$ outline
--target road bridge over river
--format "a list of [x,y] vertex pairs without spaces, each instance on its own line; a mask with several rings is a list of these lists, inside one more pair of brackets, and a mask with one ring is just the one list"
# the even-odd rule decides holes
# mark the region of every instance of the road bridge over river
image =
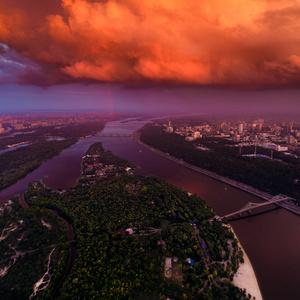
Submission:
[[129,137],[133,136],[131,134],[121,133],[117,133],[113,132],[115,133],[102,133],[98,134],[98,136],[107,137]]

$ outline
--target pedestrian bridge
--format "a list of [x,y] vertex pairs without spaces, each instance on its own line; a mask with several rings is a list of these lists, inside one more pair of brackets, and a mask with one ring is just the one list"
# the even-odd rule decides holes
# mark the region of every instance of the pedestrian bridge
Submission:
[[221,217],[220,216],[216,216],[209,221],[213,221],[214,219],[218,220],[222,220],[225,218],[229,219],[228,218],[232,219],[242,217],[242,213],[245,212],[252,213],[250,212],[254,209],[268,205],[274,204],[278,204],[287,201],[285,200],[293,199],[284,195],[277,195],[266,201],[262,203],[255,203],[251,202],[247,203],[244,207],[239,210]]

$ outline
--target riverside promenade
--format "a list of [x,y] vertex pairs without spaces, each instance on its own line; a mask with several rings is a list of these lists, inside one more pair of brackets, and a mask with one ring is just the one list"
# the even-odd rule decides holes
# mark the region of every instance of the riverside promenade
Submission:
[[[138,130],[133,133],[132,137],[136,142],[154,152],[166,158],[184,166],[200,173],[206,175],[210,177],[247,192],[267,201],[273,202],[271,200],[274,196],[266,192],[261,191],[253,187],[248,185],[228,178],[217,174],[213,172],[195,166],[185,162],[181,159],[176,158],[170,155],[148,145],[144,143],[140,139],[140,130]],[[285,201],[283,202],[275,203],[275,204],[292,212],[300,216],[300,207],[291,202]],[[293,200],[295,199],[289,198]]]

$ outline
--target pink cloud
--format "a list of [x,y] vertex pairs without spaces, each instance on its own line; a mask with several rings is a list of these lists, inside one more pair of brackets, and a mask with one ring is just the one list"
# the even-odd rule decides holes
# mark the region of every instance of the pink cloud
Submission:
[[259,86],[272,84],[299,83],[298,60],[300,56],[300,45],[298,41],[300,7],[297,1],[290,0],[282,1],[260,0],[229,1],[213,0],[209,1],[171,0],[164,1],[134,0],[115,0],[101,1],[75,0],[57,0],[49,2],[43,8],[40,1],[34,0],[26,2],[19,0],[4,0],[0,7],[0,39],[23,56],[41,64],[46,80],[50,84],[56,84],[62,81],[94,80],[102,82],[159,82],[224,85]]

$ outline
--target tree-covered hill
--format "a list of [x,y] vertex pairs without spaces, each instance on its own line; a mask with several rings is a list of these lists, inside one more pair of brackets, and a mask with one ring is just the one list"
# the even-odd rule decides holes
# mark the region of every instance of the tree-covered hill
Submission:
[[[231,231],[221,223],[215,221],[211,224],[209,220],[214,214],[204,201],[158,178],[127,175],[122,175],[115,178],[105,180],[89,186],[78,185],[62,194],[54,193],[40,185],[30,185],[25,198],[31,206],[43,206],[55,209],[66,216],[73,224],[77,248],[77,256],[71,273],[62,288],[58,298],[62,299],[168,299],[215,299],[242,299],[246,293],[229,283],[243,258]],[[192,264],[187,263],[187,259],[191,259]],[[166,267],[171,261],[171,267]]]
[[[68,259],[68,248],[67,231],[64,221],[58,217],[51,211],[44,208],[34,207],[26,209],[22,208],[18,201],[19,197],[15,196],[7,203],[0,207],[0,299],[10,300],[21,299],[28,299],[33,293],[35,284],[37,290],[47,287],[43,293],[43,299],[50,299],[61,280],[65,270]],[[48,284],[46,275],[43,284],[39,285],[38,283],[47,271],[48,263],[51,279]]]
[[[83,161],[83,174],[89,168],[92,173],[102,172],[107,166],[118,171],[91,181],[79,181],[77,185],[64,191],[55,191],[48,188],[38,181],[29,185],[24,197],[29,205],[29,209],[16,208],[9,211],[10,215],[4,210],[0,222],[3,235],[10,224],[18,223],[20,216],[27,216],[26,226],[17,225],[24,231],[30,232],[27,228],[32,228],[34,242],[22,245],[22,251],[29,251],[39,249],[41,244],[45,245],[42,252],[44,256],[38,256],[35,267],[30,266],[29,270],[36,270],[25,281],[24,295],[21,295],[19,285],[11,280],[15,273],[10,270],[3,275],[6,291],[10,290],[21,299],[30,295],[37,299],[50,299],[54,296],[59,299],[219,299],[247,299],[252,297],[231,283],[240,263],[243,262],[243,255],[233,234],[225,224],[217,220],[211,221],[215,213],[207,205],[205,201],[156,177],[145,177],[132,175],[126,171],[128,165],[134,167],[128,161],[114,156],[110,151],[105,151],[100,143],[95,143],[87,152]],[[66,248],[67,236],[60,231],[53,235],[46,227],[50,224],[55,228],[62,230],[61,221],[57,220],[57,227],[53,221],[55,217],[51,209],[72,224],[76,249],[76,259],[70,261],[68,265],[71,269],[70,275],[66,270],[66,249],[62,252],[55,252],[60,244]],[[39,288],[35,296],[33,283],[37,281],[34,274],[46,274],[50,282],[46,289]],[[29,266],[26,260],[18,259],[18,270],[26,270]],[[9,255],[9,243],[3,251],[3,255]],[[0,263],[5,264],[5,256]]]

